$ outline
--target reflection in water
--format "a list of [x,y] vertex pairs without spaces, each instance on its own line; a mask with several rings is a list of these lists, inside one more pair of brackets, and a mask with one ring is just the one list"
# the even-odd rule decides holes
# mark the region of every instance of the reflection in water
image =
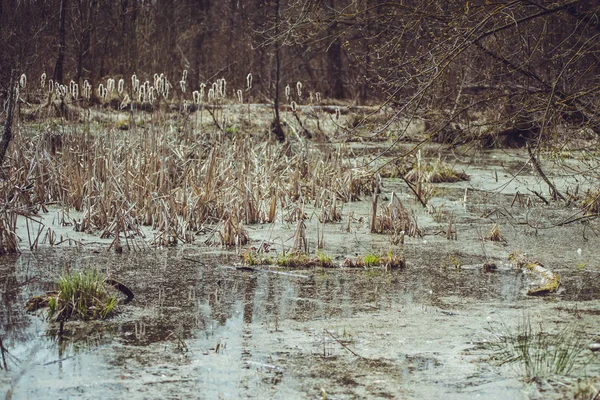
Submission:
[[[200,387],[208,397],[218,397],[220,392],[232,397],[257,395],[256,370],[269,374],[268,382],[275,387],[281,379],[281,372],[270,366],[271,351],[256,339],[266,332],[280,335],[279,322],[288,319],[306,321],[352,315],[357,312],[396,309],[412,304],[422,304],[442,308],[456,307],[458,303],[447,303],[451,298],[511,301],[518,296],[523,284],[521,276],[508,271],[487,274],[479,270],[447,270],[431,267],[410,267],[403,271],[368,273],[364,271],[315,271],[306,279],[269,273],[238,271],[218,267],[232,263],[230,259],[206,256],[203,265],[179,259],[169,250],[146,254],[108,255],[81,260],[80,252],[63,251],[41,256],[23,255],[20,260],[2,263],[2,328],[3,339],[26,361],[16,373],[22,376],[19,388],[28,388],[28,397],[68,396],[77,393],[94,393],[99,390],[112,390],[114,394],[124,393],[136,385],[152,385],[159,381],[164,389],[172,385],[180,394],[181,383],[190,390]],[[129,285],[136,295],[132,303],[121,307],[121,313],[109,321],[90,323],[66,323],[66,341],[60,342],[39,335],[51,332],[41,317],[26,315],[22,309],[26,297],[49,289],[62,264],[69,263],[75,268],[90,266],[109,271],[111,275]],[[429,369],[430,361],[411,360],[411,365]],[[422,265],[435,265],[436,260],[423,260]],[[35,276],[37,280],[25,279],[27,274]]]

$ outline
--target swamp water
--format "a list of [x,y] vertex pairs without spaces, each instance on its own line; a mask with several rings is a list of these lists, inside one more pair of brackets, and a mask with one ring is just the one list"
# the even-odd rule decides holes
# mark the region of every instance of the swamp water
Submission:
[[[544,186],[529,171],[513,180],[514,170],[525,160],[518,153],[491,153],[484,156],[493,163],[457,163],[454,167],[471,175],[471,181],[436,185],[437,192],[430,203],[437,211],[427,212],[414,204],[400,180],[384,180],[384,195],[396,191],[405,205],[411,205],[425,236],[406,239],[403,245],[391,245],[388,236],[369,234],[370,199],[344,205],[341,223],[321,225],[308,207],[307,235],[314,248],[318,229],[324,229],[325,251],[339,266],[344,258],[371,253],[403,252],[408,266],[402,270],[325,269],[295,270],[283,274],[230,268],[240,264],[241,256],[199,244],[116,254],[106,252],[109,243],[67,230],[63,234],[88,245],[63,245],[0,259],[1,333],[9,368],[0,372],[0,396],[13,399],[64,398],[329,398],[403,398],[488,399],[573,398],[578,392],[577,376],[584,384],[600,386],[598,355],[590,352],[591,362],[574,377],[525,382],[517,363],[500,364],[490,358],[492,351],[484,344],[495,339],[493,328],[502,324],[512,328],[525,318],[549,332],[572,326],[587,342],[600,342],[600,294],[599,239],[594,220],[588,226],[576,223],[543,229],[574,214],[575,210],[553,205],[545,206],[526,189],[544,192]],[[119,313],[109,321],[66,323],[62,339],[56,338],[56,326],[49,324],[42,314],[30,315],[23,310],[28,297],[54,289],[53,281],[67,269],[72,270],[94,267],[127,284],[135,294],[133,302],[119,307]],[[526,296],[531,279],[508,263],[508,253],[521,250],[562,277],[559,293],[544,297]],[[247,227],[253,246],[267,243],[279,251],[292,245],[295,225],[280,222]],[[504,242],[480,241],[497,222]],[[455,214],[457,240],[446,240],[449,214]],[[45,216],[46,224],[59,229],[56,209]],[[531,198],[531,206],[513,200],[516,191]],[[483,262],[494,263],[498,269],[486,273]],[[352,213],[350,232],[346,232],[348,213]],[[560,189],[571,183],[564,179],[557,184]],[[465,187],[470,189],[464,204]]]

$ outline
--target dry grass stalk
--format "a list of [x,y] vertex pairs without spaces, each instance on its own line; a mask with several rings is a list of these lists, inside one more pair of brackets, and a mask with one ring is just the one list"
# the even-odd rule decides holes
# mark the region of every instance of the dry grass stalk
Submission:
[[19,246],[18,247],[19,239],[16,233],[16,228],[18,215],[17,211],[4,209],[0,213],[0,255],[11,254],[16,254],[20,253]]
[[456,213],[452,212],[449,217],[448,220],[448,227],[446,232],[446,236],[448,240],[457,240],[457,232],[455,219],[455,214]]
[[306,226],[303,220],[298,220],[294,234],[294,242],[293,249],[296,251],[303,252],[306,254],[308,254],[309,247],[308,242],[306,235]]
[[[192,241],[194,234],[205,226],[227,219],[227,210],[239,210],[235,218],[248,223],[275,222],[277,210],[277,200],[294,211],[283,220],[297,221],[306,217],[301,210],[302,204],[320,199],[325,204],[322,218],[326,221],[340,221],[338,200],[346,203],[372,191],[372,176],[352,168],[347,158],[348,148],[342,145],[334,151],[326,147],[322,149],[308,147],[294,154],[284,152],[281,145],[265,142],[259,137],[205,132],[189,126],[191,120],[162,113],[128,115],[133,122],[131,131],[119,131],[112,120],[100,129],[91,124],[67,124],[58,129],[53,125],[41,132],[25,125],[13,141],[7,169],[10,183],[0,188],[0,198],[12,196],[19,201],[9,208],[25,206],[43,209],[46,204],[60,204],[66,209],[72,208],[84,214],[72,227],[81,232],[102,232],[108,237],[113,237],[118,223],[122,240],[141,236],[139,225],[153,226],[158,232],[153,244],[166,245]],[[58,242],[51,233],[46,232],[46,241]],[[218,108],[219,122],[227,110]],[[136,126],[146,125],[150,128],[134,130]],[[15,187],[22,188],[14,194]],[[92,118],[107,118],[101,115]]]
[[491,241],[503,241],[499,227],[497,223],[493,226],[493,227],[489,234],[488,233],[487,239]]
[[421,236],[421,232],[416,221],[416,218],[410,216],[408,211],[397,196],[393,191],[389,205],[381,205],[381,212],[377,215],[377,204],[376,200],[374,201],[372,218],[371,221],[371,232],[376,233],[391,233],[398,236],[401,232],[412,237],[417,236]]
[[245,245],[248,243],[249,239],[247,232],[243,228],[236,218],[230,216],[223,224],[221,228],[218,232],[220,239],[221,245],[225,247],[236,247]]

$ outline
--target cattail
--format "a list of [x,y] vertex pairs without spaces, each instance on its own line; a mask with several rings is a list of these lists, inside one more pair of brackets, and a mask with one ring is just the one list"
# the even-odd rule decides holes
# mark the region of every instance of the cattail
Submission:
[[321,94],[320,92],[316,92],[316,101],[317,103],[321,103]]
[[189,104],[187,100],[184,100],[183,103],[184,112],[186,112],[187,113],[189,108]]
[[134,93],[135,92],[139,90],[139,86],[140,82],[137,77],[135,73],[134,73],[131,78],[132,84],[132,88]]
[[219,89],[221,98],[226,98],[226,84],[227,84],[225,79],[223,78],[222,77]]
[[199,101],[200,103],[203,102],[205,94],[205,90],[206,84],[202,83],[200,85]]
[[188,73],[187,69],[184,69],[183,72],[182,77],[182,81],[187,82],[187,77]]
[[163,72],[158,77],[158,81],[156,85],[155,83],[155,86],[157,89],[158,94],[163,95],[164,97],[165,93],[166,79]]
[[183,93],[187,92],[186,91],[186,84],[185,80],[181,80],[180,83],[179,81],[180,87]]
[[154,86],[158,91],[159,85],[160,77],[156,72],[154,75]]
[[212,85],[213,95],[213,101],[218,94],[220,85],[220,80],[216,80]]
[[210,88],[208,92],[208,101],[214,101],[215,97],[215,95],[214,84],[213,87]]
[[91,85],[88,80],[85,80],[83,85],[83,89],[84,97],[85,98],[89,101],[91,97]]
[[40,81],[42,89],[43,88],[45,87],[46,80],[46,76],[47,78],[45,71],[41,76],[41,81]]
[[296,112],[296,109],[297,105],[295,101],[292,101],[291,104],[291,108],[293,112]]
[[69,92],[69,91],[66,85],[60,85],[60,87],[61,93],[63,98],[66,97]]
[[302,96],[302,83],[298,81],[296,85],[298,97],[301,98]]
[[104,86],[101,82],[98,87],[98,92],[97,90],[98,96],[102,98],[104,93]]
[[290,84],[286,85],[285,90],[286,101],[290,102],[291,90],[291,89],[289,85]]
[[249,91],[252,87],[252,74],[250,73],[249,72],[246,78],[247,84],[247,89],[245,90]]
[[114,91],[115,87],[115,80],[111,78],[110,77],[107,81],[107,83],[106,88],[108,93],[112,93]]
[[19,83],[20,83],[20,87],[24,89],[26,87],[27,79],[25,74],[23,73],[20,78]]
[[54,82],[51,78],[49,81],[49,93],[52,93],[54,90]]
[[163,77],[164,82],[163,85],[163,97],[166,99],[168,99],[169,94],[169,90],[171,86],[166,77]]
[[155,96],[155,91],[154,87],[150,86],[148,89],[148,102],[152,105],[154,104]]
[[242,90],[237,90],[238,101],[243,104],[243,94]]
[[313,93],[311,92],[309,92],[309,104],[312,104],[313,102]]
[[126,93],[120,105],[120,109],[122,110],[126,108],[131,101],[129,95]]
[[196,104],[200,104],[199,98],[200,96],[200,92],[198,91],[194,91],[192,92],[193,102]]
[[146,97],[145,86],[144,87],[143,85],[139,87],[138,94],[138,102],[140,102],[141,103],[146,101]]
[[124,79],[120,78],[118,82],[118,93],[121,94],[123,93],[124,89]]
[[71,88],[71,94],[74,100],[77,100],[79,96],[79,87],[77,83],[73,82],[73,84]]

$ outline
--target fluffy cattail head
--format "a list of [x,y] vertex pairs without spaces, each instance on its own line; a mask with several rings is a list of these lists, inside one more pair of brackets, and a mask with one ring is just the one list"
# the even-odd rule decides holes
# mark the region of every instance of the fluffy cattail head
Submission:
[[218,89],[219,93],[219,96],[224,99],[225,97],[226,99],[226,87],[227,83],[225,79],[223,77],[220,81],[220,84]]
[[91,85],[88,80],[85,80],[83,86],[83,97],[89,101],[91,97],[92,88]]
[[290,84],[286,85],[285,90],[286,101],[290,102],[291,90],[291,89],[289,85]]
[[252,87],[252,74],[250,73],[249,72],[246,78],[247,84],[247,89],[245,90],[249,91]]
[[238,101],[241,103],[243,103],[243,94],[242,90],[237,90]]
[[134,73],[131,78],[132,84],[132,88],[134,93],[135,92],[139,90],[139,87],[140,83],[135,73]]
[[115,80],[111,78],[110,77],[107,81],[107,83],[106,88],[108,93],[112,93],[114,91],[115,87]]
[[205,92],[206,84],[202,83],[200,84],[199,101],[200,103],[204,101]]
[[51,78],[49,81],[49,88],[48,86],[49,93],[52,93],[54,90],[54,82]]
[[291,101],[291,108],[293,112],[296,112],[297,105],[295,101]]
[[155,91],[154,87],[150,86],[149,85],[148,92],[148,102],[152,105],[154,104],[155,98]]
[[46,74],[45,72],[41,75],[40,84],[41,82],[41,87],[43,88],[45,87],[46,79]]
[[120,79],[118,82],[118,93],[121,94],[123,93],[124,89],[124,79]]
[[321,103],[321,94],[320,92],[316,92],[316,101],[317,103]]
[[26,87],[27,79],[25,74],[23,73],[20,77],[19,83],[21,88],[25,88]]
[[302,83],[298,81],[296,85],[298,97],[301,98],[302,96]]

